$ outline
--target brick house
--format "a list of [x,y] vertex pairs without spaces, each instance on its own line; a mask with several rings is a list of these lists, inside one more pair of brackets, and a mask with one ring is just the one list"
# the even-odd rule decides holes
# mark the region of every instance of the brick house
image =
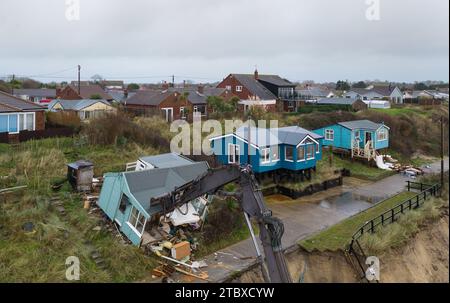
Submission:
[[194,113],[203,117],[207,117],[208,113],[207,98],[210,96],[219,96],[223,98],[228,98],[231,94],[224,89],[209,87],[198,86],[196,87],[172,88],[165,88],[161,90],[143,90],[137,91],[133,96],[121,102],[126,110],[136,115],[150,115],[161,114],[166,121],[171,122],[175,120],[185,120],[192,121]]
[[217,85],[218,88],[226,89],[241,99],[239,103],[240,109],[245,111],[254,106],[262,107],[267,111],[277,111],[284,100],[294,94],[295,84],[277,75],[260,75],[256,69],[254,74],[229,74],[222,82]]
[[13,139],[18,138],[19,133],[24,130],[32,131],[45,130],[45,107],[41,106],[30,101],[27,101],[4,92],[0,91],[0,133],[8,136],[9,139]]
[[77,85],[69,85],[65,87],[61,90],[57,90],[57,98],[65,100],[74,100],[93,99],[93,96],[99,96],[102,100],[112,101],[114,98],[104,91],[99,85],[93,84],[89,84],[85,85],[80,85],[79,90]]

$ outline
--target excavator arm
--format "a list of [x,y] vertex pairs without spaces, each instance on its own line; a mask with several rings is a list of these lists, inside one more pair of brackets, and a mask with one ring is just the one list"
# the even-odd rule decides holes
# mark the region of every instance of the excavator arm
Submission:
[[[260,234],[259,234],[265,257],[267,269],[267,273],[263,272],[270,282],[275,283],[288,283],[293,282],[291,278],[282,249],[281,240],[284,230],[284,226],[281,220],[272,216],[272,212],[265,205],[262,193],[255,178],[250,166],[233,166],[235,165],[209,170],[206,174],[166,195],[152,199],[151,204],[160,203],[164,211],[168,212],[186,203],[206,194],[213,194],[217,192],[227,184],[237,181],[240,185],[240,193],[233,195],[239,202],[246,215],[254,219],[258,223]],[[257,243],[254,244],[258,252]]]

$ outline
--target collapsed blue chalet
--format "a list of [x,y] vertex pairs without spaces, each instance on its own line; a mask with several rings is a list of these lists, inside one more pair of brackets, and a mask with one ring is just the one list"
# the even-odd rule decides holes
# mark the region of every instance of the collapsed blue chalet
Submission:
[[131,171],[116,173],[106,173],[104,176],[104,181],[99,198],[98,205],[103,210],[107,217],[116,223],[121,231],[133,244],[138,246],[145,245],[154,241],[151,230],[155,223],[163,212],[161,204],[152,205],[151,200],[171,192],[176,188],[187,184],[204,175],[209,169],[207,162],[195,162],[180,156],[172,154],[164,154],[155,156],[141,158],[138,162],[140,165],[136,167],[136,171]]
[[351,158],[356,157],[368,159],[368,160],[375,159],[378,151],[389,147],[389,132],[390,128],[383,123],[376,123],[369,120],[359,120],[353,121],[342,122],[314,130],[316,134],[324,137],[323,144],[325,146],[333,146],[333,148],[345,150],[351,153]]
[[250,164],[257,178],[272,177],[276,181],[286,176],[296,179],[311,179],[311,170],[315,170],[317,161],[321,159],[322,155],[322,141],[323,137],[300,127],[296,126],[270,129],[253,127],[243,126],[234,133],[221,136],[210,139],[211,143],[211,148],[218,162],[224,165],[243,165]]

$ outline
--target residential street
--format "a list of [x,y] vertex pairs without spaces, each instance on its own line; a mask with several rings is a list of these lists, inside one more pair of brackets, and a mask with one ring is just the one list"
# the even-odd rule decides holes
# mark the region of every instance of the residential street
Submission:
[[[370,183],[353,178],[346,178],[342,187],[336,188],[294,201],[284,197],[275,196],[269,198],[267,202],[274,215],[282,219],[285,226],[285,232],[282,243],[284,248],[296,246],[298,241],[312,234],[335,224],[372,206],[378,202],[394,195],[404,190],[407,180],[412,180],[407,177],[397,174],[374,183]],[[222,282],[234,273],[255,265],[256,252],[253,243],[250,238],[204,258],[208,265],[206,269],[212,282]],[[429,173],[440,171],[440,162],[434,162],[429,169],[424,170]],[[449,162],[447,157],[445,163],[445,169],[448,170]],[[182,279],[184,277],[178,276],[176,278]]]

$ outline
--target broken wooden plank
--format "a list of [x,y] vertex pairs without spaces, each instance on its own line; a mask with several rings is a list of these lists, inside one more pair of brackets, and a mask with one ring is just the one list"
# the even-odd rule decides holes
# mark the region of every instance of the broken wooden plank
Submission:
[[181,269],[182,268],[174,267],[176,271],[177,271],[183,274],[197,278],[205,281],[209,282],[208,277],[209,276],[205,273],[203,273],[203,276],[198,275]]

